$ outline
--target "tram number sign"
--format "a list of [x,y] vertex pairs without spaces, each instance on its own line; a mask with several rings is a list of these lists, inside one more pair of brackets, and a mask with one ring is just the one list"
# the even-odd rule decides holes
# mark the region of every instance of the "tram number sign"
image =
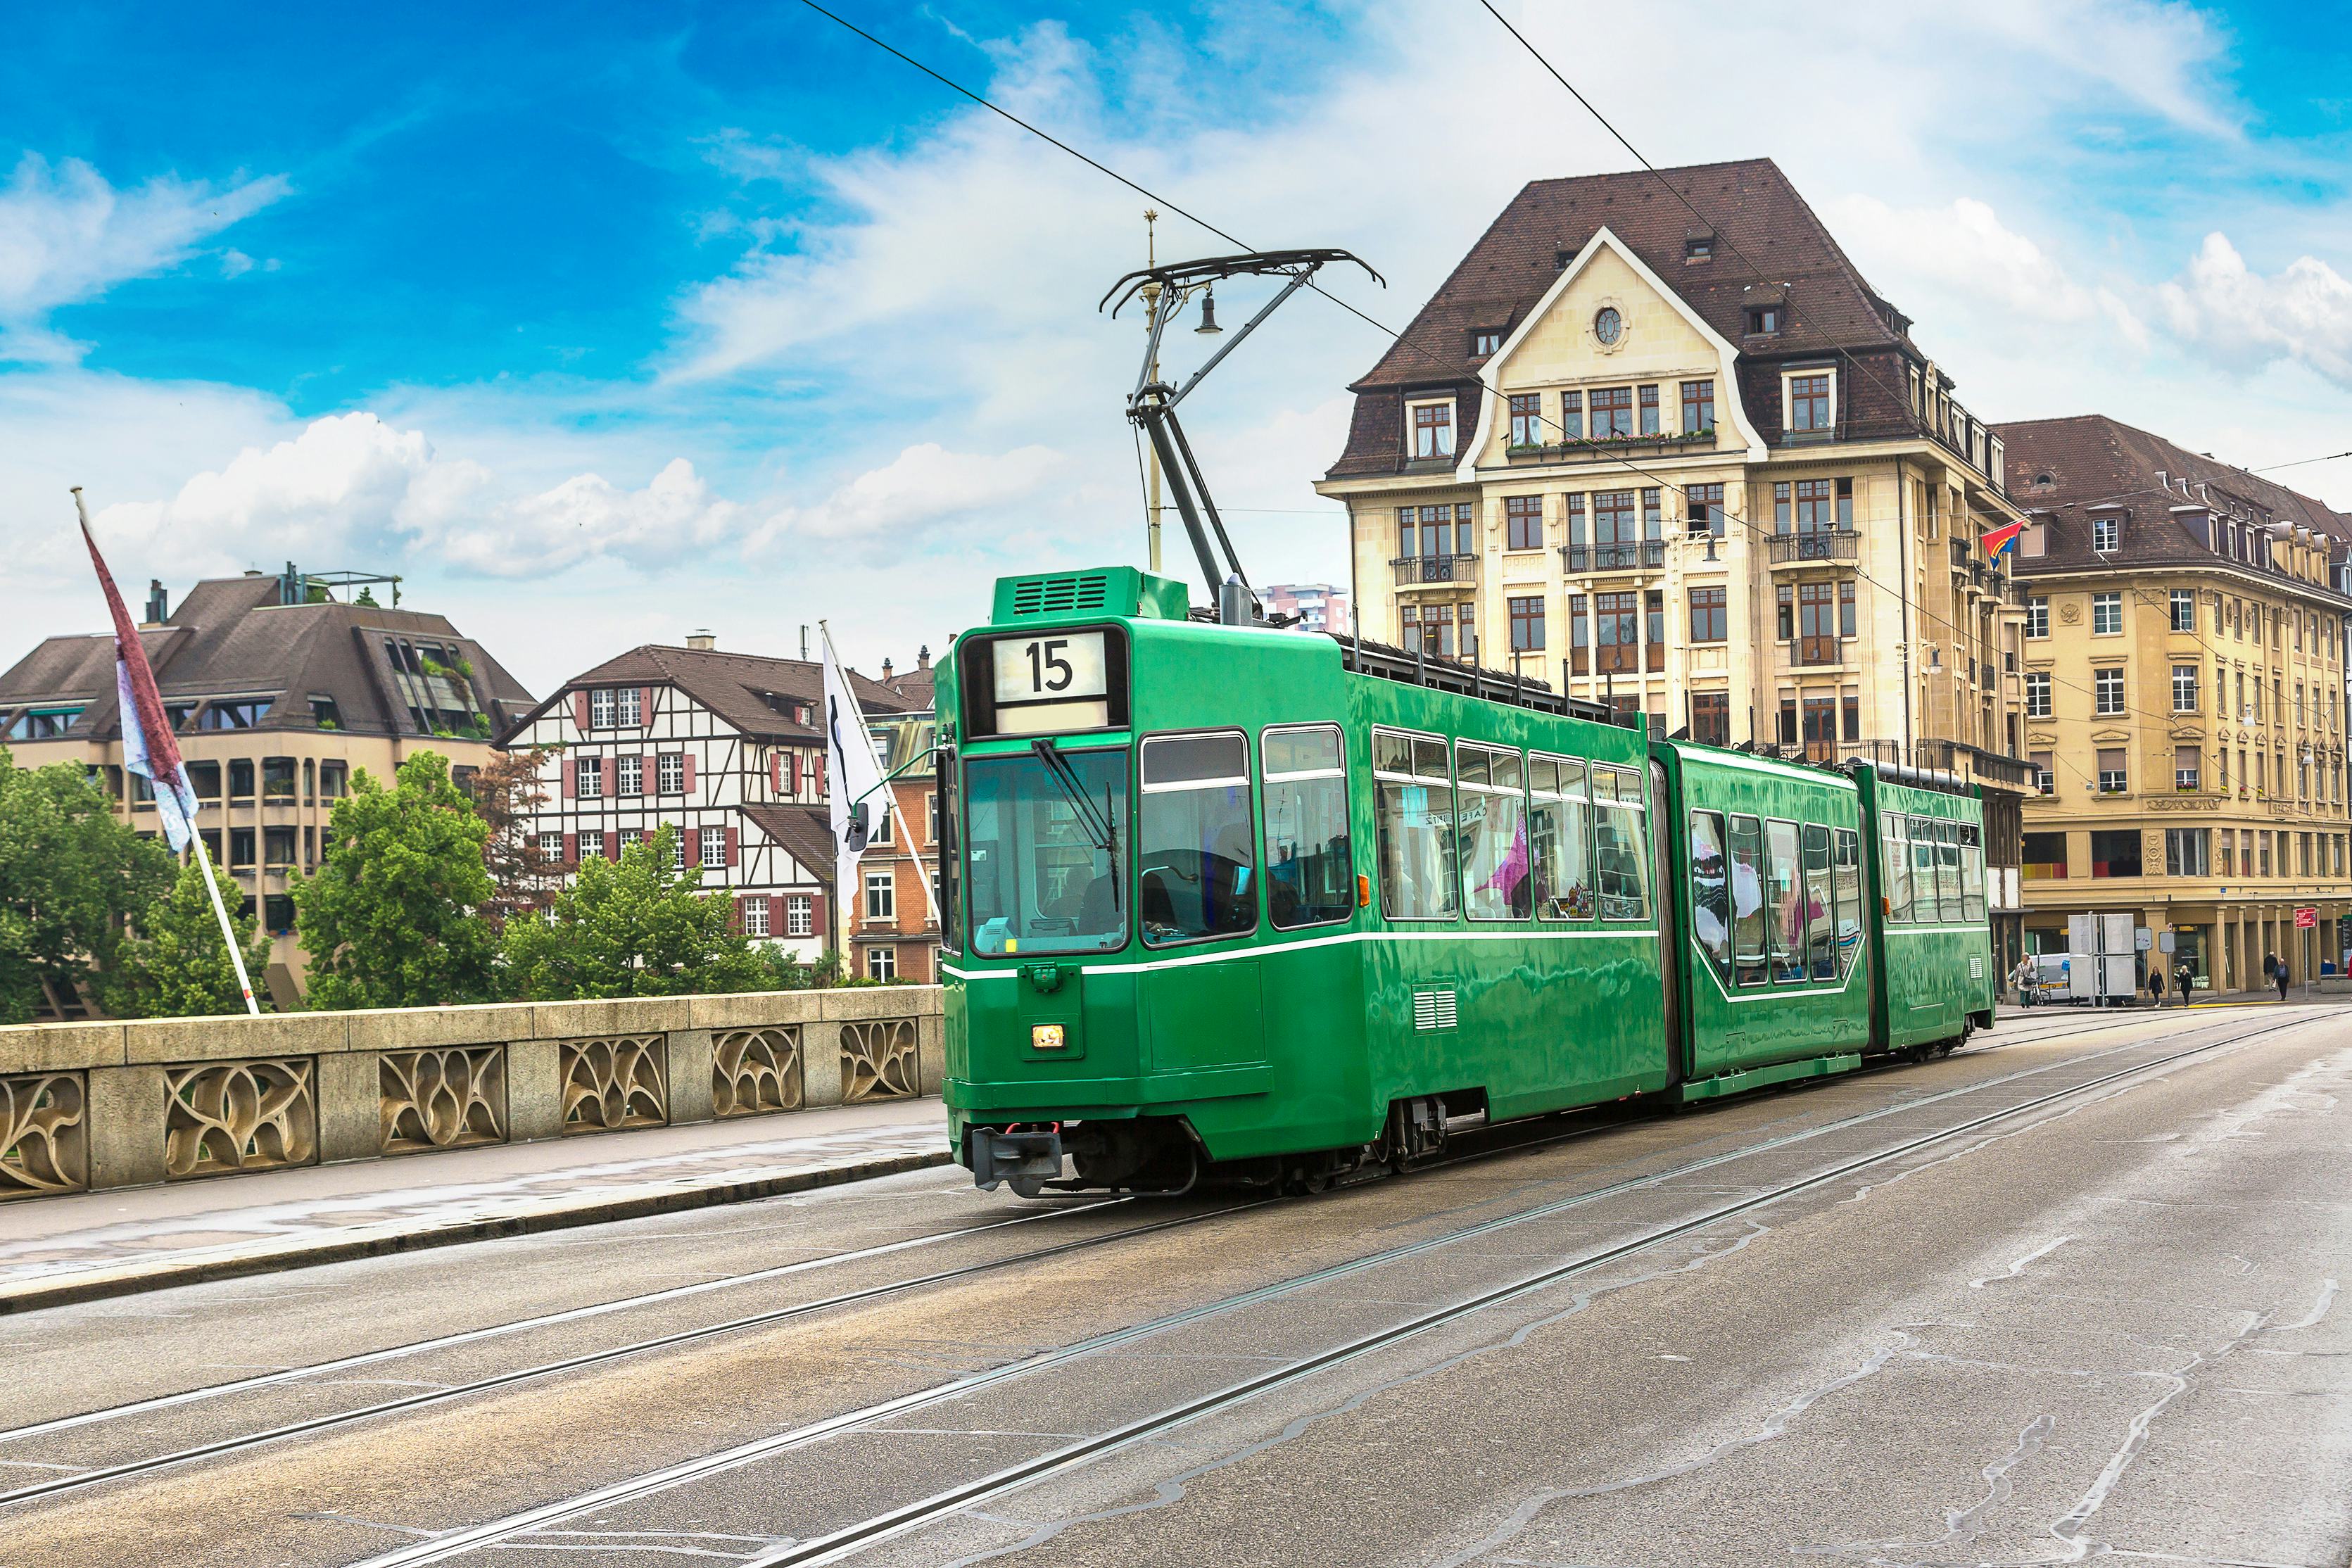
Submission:
[[2299,930],[2315,929],[2317,912],[2315,907],[2305,906],[2294,909],[2294,928]]
[[995,639],[992,645],[992,685],[998,732],[1028,733],[1100,729],[1108,725],[1108,677],[1105,631],[1055,632]]

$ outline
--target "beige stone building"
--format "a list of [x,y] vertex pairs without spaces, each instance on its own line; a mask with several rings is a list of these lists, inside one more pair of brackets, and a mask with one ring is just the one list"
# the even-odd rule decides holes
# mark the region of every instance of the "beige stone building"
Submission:
[[[289,565],[285,574],[200,581],[174,611],[159,583],[152,587],[140,633],[199,800],[198,830],[248,912],[257,909],[273,941],[268,969],[256,979],[282,1008],[295,1003],[307,963],[294,937],[291,877],[314,871],[328,840],[329,816],[360,769],[384,782],[409,755],[426,749],[446,755],[461,783],[492,755],[491,735],[532,706],[532,697],[478,644],[440,616],[374,604],[374,588],[392,595],[393,579],[305,574]],[[78,762],[110,794],[122,818],[151,837],[160,830],[146,782],[124,773],[111,633],[49,637],[0,676],[0,738],[24,767]],[[48,1016],[79,1016],[82,998],[50,997]]]
[[[2017,498],[2031,514],[2017,568],[2029,595],[2024,658],[2026,744],[2041,789],[2026,805],[2022,857],[2028,942],[2039,950],[2063,950],[2067,913],[2129,911],[2211,989],[2259,987],[2265,953],[2283,956],[2298,980],[2341,963],[2352,885],[2346,773],[2347,626],[2352,602],[2352,519],[2310,498],[2103,416],[2084,416],[2002,426]],[[2294,926],[2297,907],[2315,911],[2309,930]]]
[[1828,762],[1858,755],[1946,771],[1987,789],[1993,904],[2013,942],[2019,809],[2031,780],[2021,755],[2021,604],[2008,577],[1978,552],[1979,534],[2021,517],[2005,495],[2002,440],[1953,399],[1951,380],[1912,342],[1909,320],[1871,289],[1774,163],[1764,161],[1534,183],[1524,188],[1361,382],[1347,448],[1318,489],[1349,508],[1355,593],[1367,637],[1532,676],[1715,744],[1754,744]]

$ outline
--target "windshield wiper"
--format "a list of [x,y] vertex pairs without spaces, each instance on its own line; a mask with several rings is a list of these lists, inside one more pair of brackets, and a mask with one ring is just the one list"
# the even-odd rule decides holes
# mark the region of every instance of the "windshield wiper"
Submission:
[[1118,906],[1118,850],[1110,785],[1106,784],[1103,806],[1098,812],[1067,760],[1050,738],[1041,737],[1032,742],[1032,750],[1070,804],[1076,818],[1092,843],[1106,854],[1114,905]]

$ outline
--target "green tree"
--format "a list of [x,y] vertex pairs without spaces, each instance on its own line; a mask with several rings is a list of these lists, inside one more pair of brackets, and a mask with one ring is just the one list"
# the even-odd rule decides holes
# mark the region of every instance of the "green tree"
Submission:
[[310,1005],[321,1009],[448,1005],[488,1000],[494,995],[495,934],[481,911],[493,891],[482,854],[489,828],[450,779],[446,757],[422,751],[402,763],[389,790],[361,770],[330,819],[331,844],[315,876],[293,880],[299,939],[310,957]]
[[80,765],[65,762],[35,769],[18,768],[7,748],[0,746],[0,1023],[29,1021],[47,997],[65,1003],[84,980],[103,1006],[120,978],[116,969],[125,927],[168,889],[174,870],[171,853],[115,818],[110,799],[87,779]]
[[[121,963],[121,980],[109,1002],[113,1010],[138,1016],[180,1016],[242,1013],[244,1002],[201,868],[191,858],[167,893],[138,918],[134,937],[123,946]],[[231,913],[230,924],[238,932],[247,973],[266,1011],[269,1004],[261,984],[271,943],[256,916]],[[225,899],[237,894],[233,882],[225,891]]]
[[516,912],[505,925],[502,952],[509,989],[519,1000],[555,1000],[759,990],[774,984],[769,963],[736,928],[731,898],[700,890],[700,870],[675,868],[676,827],[664,826],[654,837],[625,847],[619,860],[583,859],[571,887],[558,893],[546,912]]

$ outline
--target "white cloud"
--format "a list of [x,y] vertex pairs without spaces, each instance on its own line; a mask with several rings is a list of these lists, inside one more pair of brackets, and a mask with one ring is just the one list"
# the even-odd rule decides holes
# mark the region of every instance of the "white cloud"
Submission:
[[2245,370],[2283,359],[2305,364],[2341,386],[2352,386],[2352,282],[2322,259],[2305,255],[2271,278],[2254,272],[2224,234],[2210,233],[2180,279],[2160,286],[2158,296],[2166,323],[2182,338],[2201,347],[2223,363]]
[[869,554],[902,555],[935,543],[931,534],[978,513],[1027,500],[1065,464],[1061,455],[1036,444],[995,456],[951,452],[933,442],[906,447],[887,464],[864,473],[834,490],[824,501],[806,508],[785,507],[768,519],[750,542],[754,552],[800,540],[852,542]]
[[26,153],[0,193],[0,358],[50,363],[77,357],[79,349],[45,328],[46,314],[62,306],[95,298],[120,282],[164,271],[190,258],[206,239],[284,195],[290,186],[282,175],[244,180],[221,186],[162,175],[136,188],[118,189],[88,163],[70,158],[53,165],[37,153]]

